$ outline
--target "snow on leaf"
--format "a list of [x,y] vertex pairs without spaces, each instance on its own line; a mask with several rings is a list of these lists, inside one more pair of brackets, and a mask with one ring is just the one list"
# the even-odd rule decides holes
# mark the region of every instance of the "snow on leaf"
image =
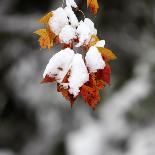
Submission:
[[100,100],[99,90],[95,88],[89,87],[91,86],[83,85],[81,89],[81,94],[85,102],[88,103],[89,106],[94,110],[95,110],[97,104]]
[[64,43],[68,44],[72,42],[72,40],[76,38],[76,31],[72,26],[68,25],[66,25],[61,31],[59,35],[59,37],[62,43]]
[[79,94],[80,90],[80,87],[89,80],[89,77],[88,72],[83,59],[81,54],[76,54],[74,57],[73,62],[72,60],[71,71],[70,76],[68,80],[69,82],[69,92],[75,97]]
[[97,47],[100,52],[105,59],[109,61],[110,60],[115,60],[117,58],[115,54],[111,51],[108,49],[100,47]]
[[105,40],[100,40],[99,42],[98,40],[94,46],[96,47],[100,47],[104,48],[105,44]]
[[67,15],[65,11],[62,7],[60,7],[54,11],[53,12],[53,16],[50,18],[48,23],[52,32],[53,32],[57,35],[59,35],[59,34],[64,26],[67,25],[68,25],[68,19]]
[[97,14],[99,8],[98,1],[96,0],[87,0],[87,7],[90,7],[91,12],[95,15]]
[[66,0],[66,4],[68,7],[72,7],[77,8],[77,5],[74,0]]
[[69,21],[70,25],[74,27],[75,29],[79,24],[79,22],[76,16],[71,7],[65,7],[64,9]]
[[86,17],[84,21],[80,21],[79,25],[77,29],[77,34],[79,38],[79,43],[75,46],[78,47],[79,47],[85,44],[88,44],[90,42],[92,35],[96,35],[97,34],[97,30],[95,29],[94,24],[90,19],[87,18]]
[[48,24],[49,20],[53,15],[53,14],[54,13],[50,12],[47,14],[38,21],[39,23],[44,24]]
[[86,59],[86,64],[88,68],[90,73],[97,72],[97,70],[102,69],[104,69],[105,65],[105,63],[103,59],[102,60],[102,56],[101,54],[95,46],[91,46],[86,54],[85,61]]
[[34,32],[35,34],[40,36],[39,40],[38,40],[40,44],[41,49],[42,48],[44,48],[48,47],[48,49],[52,48],[53,46],[53,41],[55,37],[55,35],[51,32],[49,31],[51,30],[45,29],[40,29]]
[[50,60],[44,72],[43,77],[46,77],[44,76],[49,75],[50,77],[54,77],[58,83],[61,83],[68,72],[71,66],[72,60],[75,54],[74,55],[74,51],[68,48],[67,48],[63,50],[62,50],[54,55]]

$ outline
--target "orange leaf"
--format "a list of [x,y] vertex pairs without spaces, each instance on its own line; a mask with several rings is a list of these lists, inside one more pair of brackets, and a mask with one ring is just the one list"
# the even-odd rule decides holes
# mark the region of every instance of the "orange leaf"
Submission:
[[53,41],[55,37],[55,36],[50,30],[46,29],[40,29],[34,32],[34,33],[40,36],[39,40],[40,46],[41,48],[45,48],[48,47],[48,49],[52,48],[53,46]]
[[90,7],[91,12],[95,15],[96,15],[99,8],[98,1],[96,0],[87,0],[87,7]]
[[89,106],[94,110],[95,110],[97,103],[100,101],[99,90],[85,85],[83,85],[81,89],[81,94],[86,103],[88,103]]
[[96,73],[91,73],[89,77],[89,84],[90,82],[89,86],[95,87],[95,88],[100,90],[101,89],[104,87],[104,81],[96,76]]
[[40,82],[43,83],[51,83],[55,81],[55,78],[53,77],[48,76],[50,75],[46,75],[45,78]]
[[64,98],[65,96],[65,99],[69,101],[71,104],[71,108],[73,106],[74,102],[76,99],[77,98],[73,98],[75,97],[71,94],[70,94],[68,90],[63,88],[60,84],[57,84],[57,90],[59,93],[60,91],[63,96]]
[[117,58],[115,54],[111,51],[108,49],[100,47],[97,47],[100,53],[102,54],[103,58],[104,58],[109,61],[110,60],[115,60]]
[[54,13],[50,12],[47,14],[38,21],[39,23],[44,24],[48,24],[49,20],[53,15],[53,14]]

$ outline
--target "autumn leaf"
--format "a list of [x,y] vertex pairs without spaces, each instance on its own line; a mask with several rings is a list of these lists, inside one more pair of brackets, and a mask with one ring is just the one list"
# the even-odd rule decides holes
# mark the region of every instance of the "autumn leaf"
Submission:
[[95,15],[96,15],[99,8],[98,1],[96,0],[87,0],[87,7],[90,7],[91,12]]
[[96,108],[97,103],[101,100],[100,99],[99,90],[95,88],[89,87],[91,86],[83,85],[81,89],[81,94],[85,102],[88,103],[88,104],[94,111]]
[[89,76],[89,82],[90,84],[89,85],[96,88],[96,89],[100,89],[99,90],[103,88],[104,86],[104,81],[96,76],[96,73],[91,73]]
[[102,54],[103,58],[104,58],[109,61],[110,60],[115,60],[117,58],[115,54],[111,51],[108,49],[100,47],[97,47],[100,53]]
[[50,12],[47,14],[38,21],[39,23],[44,24],[48,24],[49,20],[53,15],[53,14],[54,13]]
[[41,48],[45,48],[48,47],[48,49],[52,48],[53,46],[53,41],[55,37],[55,36],[50,30],[46,29],[40,29],[34,32],[34,33],[40,36],[39,40],[40,46]]
[[72,107],[77,97],[75,99],[73,95],[69,93],[68,89],[62,88],[64,87],[59,84],[57,84],[57,91],[60,92],[61,92],[61,93],[65,99],[69,101],[71,105],[71,107]]
[[111,70],[110,65],[107,64],[105,68],[101,70],[98,70],[97,74],[97,78],[104,81],[105,83],[110,84],[110,80]]
[[48,76],[50,75],[46,75],[45,78],[40,82],[43,83],[51,83],[55,81],[55,78],[53,77]]
[[89,46],[94,46],[99,40],[99,39],[96,35],[92,35],[89,43],[91,45]]

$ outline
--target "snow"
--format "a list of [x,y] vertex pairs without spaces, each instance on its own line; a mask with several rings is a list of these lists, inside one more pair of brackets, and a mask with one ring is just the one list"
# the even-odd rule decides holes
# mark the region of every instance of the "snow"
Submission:
[[65,9],[64,9],[69,19],[69,21],[71,25],[71,26],[76,27],[77,27],[79,23],[77,18],[71,7],[65,7]]
[[44,72],[43,77],[45,78],[46,75],[49,75],[51,77],[55,77],[55,78],[59,84],[60,83],[61,83],[65,76],[69,70],[71,66],[72,60],[74,56],[74,51],[68,48],[67,48],[63,50],[62,50],[54,55],[50,60]]
[[68,80],[69,82],[69,88],[70,86],[69,92],[74,95],[75,98],[79,93],[80,91],[80,87],[89,80],[89,75],[83,59],[81,54],[75,54],[72,64],[71,69],[71,74]]
[[86,59],[86,64],[88,68],[90,73],[97,72],[98,69],[104,69],[105,65],[105,63],[103,59],[102,58],[101,54],[95,46],[91,46],[86,54],[85,61]]
[[51,31],[55,33],[56,35],[60,35],[59,34],[62,28],[66,25],[68,25],[68,20],[67,15],[65,11],[62,7],[60,7],[54,11],[53,12],[54,15],[49,19],[49,24]]
[[69,44],[72,40],[72,39],[76,38],[76,29],[75,29],[71,26],[70,25],[66,25],[61,31],[59,35],[60,41],[63,43]]
[[77,5],[74,0],[66,0],[66,4],[67,6],[77,8]]
[[86,18],[85,19],[84,21],[80,21],[79,25],[77,29],[77,33],[79,38],[79,42],[76,46],[76,47],[80,47],[81,45],[86,44],[90,41],[92,35],[96,35],[97,34],[97,30],[94,28],[94,24],[90,19]]
[[103,47],[104,49],[105,44],[105,40],[102,40],[98,41],[95,45],[95,47]]

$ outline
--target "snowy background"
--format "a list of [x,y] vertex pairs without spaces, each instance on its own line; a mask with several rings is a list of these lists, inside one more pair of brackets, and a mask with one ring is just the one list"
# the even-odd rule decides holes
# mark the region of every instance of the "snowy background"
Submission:
[[[102,93],[102,100],[94,113],[80,98],[76,103],[73,109],[70,108],[69,103],[64,100],[62,96],[57,93],[55,85],[40,85],[39,83],[42,78],[42,74],[51,54],[44,50],[40,50],[37,41],[37,37],[31,34],[40,26],[36,21],[42,16],[51,10],[61,6],[62,0],[0,0],[0,155],[155,155],[155,0],[99,0],[101,9],[96,17],[92,16],[86,8],[86,0],[76,1],[81,9],[86,13],[86,15],[94,21],[100,37],[106,39],[106,46],[115,52],[118,57],[117,61],[112,62],[112,85],[106,88]],[[57,52],[54,48],[52,53]]]

